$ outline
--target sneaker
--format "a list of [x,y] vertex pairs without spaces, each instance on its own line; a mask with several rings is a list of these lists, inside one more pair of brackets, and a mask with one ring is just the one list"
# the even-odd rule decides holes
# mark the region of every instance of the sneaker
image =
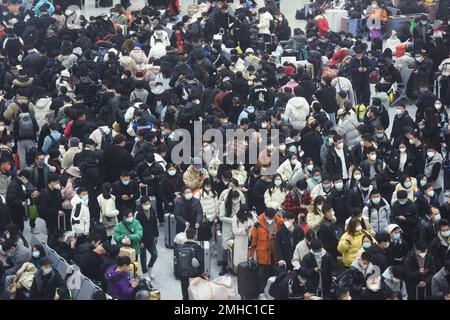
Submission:
[[149,279],[154,279],[154,274],[152,272],[152,268],[148,268],[148,272],[146,274],[148,275]]
[[149,272],[145,273],[144,272],[143,276],[146,280],[150,281],[151,279],[150,280],[150,275],[147,273]]
[[37,228],[32,228],[31,231],[31,233],[35,234],[39,234],[40,233],[39,230],[35,229]]
[[228,273],[228,270],[224,269],[223,269],[219,272],[219,276],[222,276]]

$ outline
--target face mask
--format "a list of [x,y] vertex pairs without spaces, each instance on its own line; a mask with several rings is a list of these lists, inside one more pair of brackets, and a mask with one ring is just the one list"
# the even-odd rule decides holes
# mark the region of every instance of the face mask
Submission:
[[283,152],[286,150],[286,145],[280,145],[279,150]]
[[390,243],[388,242],[386,243],[384,243],[384,249],[387,249],[390,245]]
[[44,275],[47,275],[51,273],[52,269],[51,267],[49,268],[42,268],[42,271]]
[[427,253],[425,252],[421,253],[423,252],[417,254],[422,258],[424,258],[425,257]]
[[40,160],[39,163],[42,167],[43,166],[45,165],[45,160]]
[[361,264],[360,262],[360,265],[363,270],[367,269],[368,265],[366,264]]
[[434,191],[432,191],[434,190],[430,191],[426,193],[428,197],[429,195],[430,198],[434,196]]
[[323,255],[322,251],[318,251],[318,252],[311,250],[310,251],[313,255],[317,257],[321,257]]
[[442,104],[438,103],[435,103],[435,107],[438,111],[439,110],[442,108]]
[[[421,20],[420,22],[422,25],[426,25],[427,23],[426,19],[425,21]],[[423,59],[423,58],[422,57],[422,59]]]
[[129,218],[126,218],[126,222],[130,223],[134,221],[132,220],[135,218],[131,217],[127,217]]
[[122,180],[122,182],[124,185],[128,185],[130,182],[130,180]]
[[366,192],[368,191],[370,187],[361,187],[361,191],[362,189],[365,193]]
[[316,182],[320,183],[321,181],[321,176],[313,176],[313,178]]
[[204,190],[208,192],[211,191],[211,187],[209,186],[205,186]]
[[14,253],[10,252],[5,252],[5,255],[8,257],[13,257],[14,255]]
[[296,188],[299,194],[302,195],[304,194],[304,190],[300,190],[297,188]]
[[82,197],[81,195],[81,200],[85,201],[83,202],[88,202],[89,198],[88,195],[83,195]]
[[11,143],[10,148],[13,148],[15,145],[15,143]]
[[436,214],[434,217],[434,222],[436,222],[436,223],[440,221],[441,219],[441,214]]
[[335,188],[338,190],[342,190],[343,186],[343,183],[341,182],[339,182],[335,184]]
[[392,277],[392,281],[395,283],[400,283],[401,281],[402,280]]
[[368,287],[367,288],[372,291],[376,292],[380,290],[380,284],[370,284],[366,286]]
[[169,177],[170,176],[174,176],[176,174],[176,170],[168,170]]
[[292,160],[290,161],[291,165],[295,166],[296,164],[297,166],[298,161],[296,160]]
[[312,170],[314,166],[313,165],[309,165],[306,167],[308,171],[312,171]]
[[354,174],[354,178],[357,182],[358,181],[360,180],[362,176],[359,174],[355,175]]
[[2,131],[6,128],[4,126],[0,126],[0,131]]
[[405,182],[404,185],[406,189],[408,189],[412,187],[412,183],[410,182]]
[[420,183],[420,184],[423,188],[427,183],[427,180],[421,180]]
[[274,182],[275,186],[280,186],[282,184],[282,180],[278,179],[277,178]]
[[40,254],[40,252],[38,251],[34,251],[33,250],[32,255],[34,258],[39,258]]
[[372,4],[371,7],[373,8],[377,8],[377,4]]
[[364,147],[365,143],[364,141],[360,141],[360,146],[363,147]]
[[403,112],[403,110],[401,109],[396,109],[396,113],[397,115],[401,115]]
[[402,200],[398,200],[400,205],[403,205],[407,203],[408,199],[400,199]]
[[369,242],[364,242],[362,245],[364,249],[366,249],[370,248],[372,244]]
[[406,152],[406,148],[401,148],[399,149],[400,153],[405,153]]
[[400,233],[397,233],[393,234],[393,240],[397,241],[398,240],[400,239],[401,235]]
[[149,203],[148,205],[144,205],[142,206],[145,211],[148,211],[150,209],[151,205]]
[[376,161],[377,157],[376,153],[375,155],[370,155],[369,158],[371,161]]
[[284,221],[284,225],[285,225],[287,229],[291,229],[293,225],[293,222],[288,220],[286,221]]
[[378,205],[380,203],[381,199],[382,198],[372,198],[372,203],[376,205]]
[[382,139],[384,136],[384,134],[382,133],[378,134],[376,134],[376,136],[378,139]]
[[266,218],[266,222],[269,224],[272,224],[274,220],[272,219],[270,219]]
[[262,123],[261,126],[263,129],[267,128],[267,123]]
[[187,193],[189,194],[185,194],[184,198],[189,201],[190,200],[191,200],[193,196],[192,193]]
[[323,206],[322,203],[321,205],[317,205],[317,208],[320,210],[322,210]]
[[355,230],[356,231],[362,231],[362,226],[360,225],[358,225]]
[[442,231],[440,232],[442,236],[442,237],[446,238],[450,237],[450,230],[446,231]]
[[323,184],[323,188],[326,189],[330,189],[331,188],[331,184]]

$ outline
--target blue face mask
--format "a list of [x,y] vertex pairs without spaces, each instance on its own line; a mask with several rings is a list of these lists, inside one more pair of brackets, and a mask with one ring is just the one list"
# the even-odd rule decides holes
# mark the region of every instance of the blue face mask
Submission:
[[327,189],[331,188],[331,184],[323,184],[323,188],[326,189]]
[[400,199],[402,200],[398,200],[400,205],[403,205],[407,203],[408,199]]
[[393,235],[393,239],[396,241],[400,239],[401,235],[400,233],[397,233]]
[[412,183],[410,182],[405,182],[404,185],[405,188],[408,189],[412,187]]
[[313,178],[315,181],[320,183],[321,181],[321,176],[313,176]]
[[382,198],[372,198],[372,203],[376,205],[378,205],[380,203],[381,199]]
[[42,167],[43,166],[45,165],[45,160],[40,160],[39,163]]
[[450,237],[450,230],[446,231],[441,231],[441,235],[445,238],[446,238]]
[[376,136],[378,139],[382,139],[384,136],[384,134],[382,133],[380,134],[376,134]]
[[370,248],[372,244],[369,242],[364,242],[362,245],[363,248],[366,249]]
[[14,253],[10,252],[5,252],[5,255],[8,257],[13,257],[14,255]]

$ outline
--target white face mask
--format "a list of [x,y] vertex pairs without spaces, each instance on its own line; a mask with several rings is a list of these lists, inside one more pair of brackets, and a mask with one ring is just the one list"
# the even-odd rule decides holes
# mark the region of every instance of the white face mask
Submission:
[[170,176],[174,176],[176,174],[176,170],[168,170],[169,177]]
[[423,252],[417,254],[422,258],[424,258],[425,257],[427,253],[425,252],[421,253]]
[[298,161],[299,160],[294,159],[296,160],[290,160],[291,165],[295,165],[293,166],[297,165]]
[[151,205],[149,203],[148,205],[144,205],[142,206],[145,211],[148,211],[150,209]]
[[87,195],[83,195],[82,197],[81,195],[81,200],[87,203],[89,199],[89,196]]
[[410,139],[409,142],[412,146],[415,142],[415,140],[414,139]]
[[280,179],[275,179],[274,182],[275,186],[280,186],[282,184],[282,180]]
[[271,224],[275,221],[272,219],[271,219],[266,218],[266,222],[269,224]]
[[[438,111],[439,110],[442,108],[442,104],[440,103],[435,103],[435,107]],[[1,131],[1,126],[0,129]]]
[[185,194],[185,196],[184,196],[187,201],[188,199],[188,201],[192,199],[193,196],[192,193],[187,193],[189,194]]
[[288,220],[286,220],[285,222],[284,220],[284,225],[285,225],[287,229],[291,229],[293,226],[293,222]]
[[359,174],[355,175],[354,174],[354,179],[358,181],[360,180],[362,176]]
[[0,126],[0,131],[4,131],[5,127],[6,126]]
[[133,219],[133,217],[128,217],[126,220],[126,222],[130,223],[133,222],[134,217]]
[[338,143],[337,145],[336,143],[336,148],[339,149],[339,150],[343,148],[343,143]]
[[430,158],[434,157],[435,153],[433,152],[427,152],[427,156]]
[[377,157],[376,153],[375,155],[370,155],[369,158],[371,161],[376,161]]
[[362,229],[361,225],[358,225],[355,230],[358,231],[362,231]]
[[313,171],[311,170],[315,167],[313,165],[310,165],[306,166],[306,167],[308,171]]
[[406,152],[406,148],[401,148],[399,149],[400,153],[405,153]]
[[60,184],[56,184],[54,187],[54,189],[60,190],[59,189],[61,188]]

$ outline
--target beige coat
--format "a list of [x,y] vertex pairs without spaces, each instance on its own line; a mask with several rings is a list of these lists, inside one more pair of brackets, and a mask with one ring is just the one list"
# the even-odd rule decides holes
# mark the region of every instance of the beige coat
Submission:
[[76,154],[82,151],[81,150],[79,147],[72,147],[70,148],[69,148],[65,154],[64,154],[62,162],[62,168],[66,170],[73,165],[73,161]]
[[30,262],[27,262],[22,265],[22,267],[17,271],[16,275],[16,279],[17,289],[25,289],[30,290],[33,282],[35,273],[38,271],[34,264]]
[[113,236],[116,227],[118,223],[117,217],[120,212],[116,209],[115,200],[115,196],[112,194],[110,199],[105,199],[101,193],[97,198],[99,204],[100,210],[101,215],[100,222],[104,224],[107,232],[107,236]]
[[295,270],[299,269],[301,265],[301,262],[303,258],[309,251],[309,249],[306,243],[306,238],[298,243],[294,251],[292,260],[291,261],[292,266],[293,264],[294,270]]
[[208,178],[209,176],[208,171],[202,167],[201,171],[203,175],[203,180],[201,177],[200,173],[195,170],[193,165],[190,165],[186,171],[183,175],[183,180],[186,186],[194,190],[200,189],[202,187],[204,178]]
[[233,203],[230,217],[226,217],[225,202],[232,188],[228,188],[222,192],[219,198],[219,219],[222,223],[222,245],[224,249],[229,249],[229,240],[233,239],[232,224],[232,219],[238,212],[242,204],[247,203],[244,195],[241,191],[237,190],[239,192],[240,196],[239,202]]

